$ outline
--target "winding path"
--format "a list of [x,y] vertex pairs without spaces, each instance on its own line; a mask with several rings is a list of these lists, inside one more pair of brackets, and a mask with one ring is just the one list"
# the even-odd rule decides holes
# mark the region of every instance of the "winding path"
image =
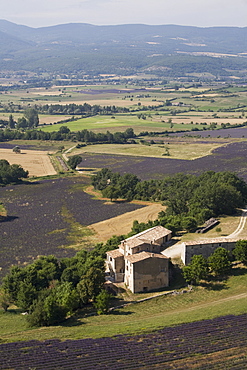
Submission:
[[246,222],[247,213],[247,209],[243,209],[242,216],[241,216],[239,224],[236,230],[232,233],[225,238],[234,238],[238,236],[243,230],[245,226]]
[[[180,258],[184,250],[184,248],[182,242],[177,242],[179,243],[172,245],[174,246],[169,247],[163,251],[162,250],[162,254],[169,258]],[[225,237],[226,236],[216,239],[233,239],[238,237],[244,229],[246,223],[247,215],[247,209],[243,209],[242,212],[238,226],[234,232]],[[206,237],[205,240],[207,240]]]

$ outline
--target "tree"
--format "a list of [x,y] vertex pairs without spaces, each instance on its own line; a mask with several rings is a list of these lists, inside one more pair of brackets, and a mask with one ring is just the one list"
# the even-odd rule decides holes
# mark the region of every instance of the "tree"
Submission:
[[112,296],[104,289],[97,295],[97,296],[94,303],[94,306],[97,310],[98,315],[105,314],[109,311],[110,300]]
[[[99,294],[103,287],[105,280],[104,273],[103,269],[102,269],[95,267],[90,267],[87,272],[85,276],[83,276],[83,277],[77,286],[78,292],[80,296],[82,303],[88,303],[89,299],[95,301],[97,295]],[[97,259],[93,259],[94,262]]]
[[17,154],[17,153],[21,153],[20,147],[19,146],[15,146],[13,149],[13,152]]
[[184,266],[182,270],[184,278],[188,283],[198,284],[200,280],[205,279],[208,277],[209,269],[207,261],[202,255],[194,255],[191,260],[191,262],[188,266]]
[[216,275],[221,275],[225,274],[229,272],[231,267],[230,257],[228,251],[222,247],[218,247],[214,252],[208,259],[209,266],[212,272]]
[[77,166],[82,160],[81,156],[77,155],[74,155],[70,157],[68,161],[68,165],[74,170]]
[[119,198],[121,193],[120,192],[119,188],[115,187],[117,186],[112,185],[108,185],[105,189],[102,190],[102,193],[103,197],[110,198],[111,202],[113,199],[117,200],[115,199]]
[[17,296],[17,300],[16,302],[17,306],[26,311],[29,311],[30,308],[35,298],[36,300],[37,296],[37,291],[34,286],[31,282],[23,281],[21,282],[20,282],[18,291]]
[[70,129],[66,126],[62,126],[59,128],[59,132],[63,134],[67,134],[70,133]]
[[15,127],[15,122],[12,114],[10,114],[9,118],[8,125],[10,129],[14,129]]
[[188,232],[194,232],[197,227],[197,223],[195,218],[194,217],[186,216],[187,217],[183,217],[181,221],[182,228]]
[[0,307],[2,307],[5,312],[6,312],[11,303],[11,300],[9,295],[3,290],[1,290],[0,293]]
[[22,178],[27,178],[28,176],[28,171],[25,171],[21,166],[16,164],[10,165],[8,161],[3,159],[1,160],[0,161],[0,184],[6,185],[10,183],[15,183],[19,182]]
[[79,307],[79,295],[77,291],[73,286],[73,284],[68,282],[63,282],[65,283],[59,284],[53,289],[55,289],[56,301],[59,305],[65,309],[66,313],[71,313],[76,309]]
[[240,261],[246,265],[247,265],[247,240],[238,240],[236,243],[235,247],[232,253],[236,259]]
[[30,326],[48,326],[53,325],[59,323],[64,320],[65,320],[66,316],[66,309],[61,306],[57,302],[55,295],[47,291],[42,294],[38,300],[33,303],[31,314],[27,316],[27,320]]
[[34,108],[29,108],[25,110],[24,114],[24,118],[26,119],[28,126],[29,127],[37,127],[39,123],[39,119],[37,110]]
[[25,117],[20,117],[22,118],[18,118],[17,124],[17,128],[20,129],[20,128],[24,129],[28,127],[28,123]]

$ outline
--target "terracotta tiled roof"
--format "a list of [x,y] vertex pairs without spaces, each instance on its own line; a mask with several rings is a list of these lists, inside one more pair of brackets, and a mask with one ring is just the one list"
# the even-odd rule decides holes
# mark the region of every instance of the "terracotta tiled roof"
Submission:
[[[126,245],[128,245],[128,247],[133,248],[134,248],[141,245],[145,244],[146,242],[138,238],[131,237],[131,238],[126,239]],[[150,244],[150,242],[147,243]]]
[[126,259],[131,263],[135,263],[137,262],[142,261],[149,258],[154,258],[169,259],[163,255],[158,253],[155,253],[147,252],[144,251],[142,252],[127,256]]
[[157,240],[171,234],[171,231],[159,225],[154,227],[147,230],[145,230],[137,234],[122,241],[126,243],[130,248],[133,248],[144,243],[151,244],[151,241],[153,244]]
[[120,249],[114,249],[116,250],[107,251],[106,254],[115,259],[115,258],[124,257],[123,254],[118,250]]

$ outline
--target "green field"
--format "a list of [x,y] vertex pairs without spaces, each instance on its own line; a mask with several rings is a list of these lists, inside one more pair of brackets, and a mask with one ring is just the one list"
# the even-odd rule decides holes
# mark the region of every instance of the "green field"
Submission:
[[140,144],[107,144],[89,145],[81,149],[74,149],[70,154],[93,153],[111,154],[126,155],[138,156],[157,157],[163,157],[179,159],[191,160],[205,156],[211,154],[212,150],[213,150],[225,144],[219,141],[218,144],[214,142],[210,143],[202,144],[195,141],[187,142],[178,142],[174,143],[172,142],[161,144],[146,145]]
[[[88,316],[82,313],[78,314],[75,318],[68,319],[63,325],[33,329],[28,328],[25,319],[18,311],[12,310],[6,313],[0,311],[0,341],[4,342],[35,339],[42,340],[50,338],[71,339],[104,337],[122,334],[132,334],[155,330],[165,326],[171,326],[176,324],[213,318],[223,315],[247,313],[247,268],[242,266],[233,269],[233,275],[227,280],[220,280],[210,284],[206,287],[193,288],[192,292],[184,294],[157,297],[145,302],[135,304],[131,304],[110,314],[102,316]],[[135,295],[136,299],[144,297],[148,295]]]
[[111,132],[122,131],[129,127],[133,128],[136,134],[145,131],[151,132],[155,131],[159,132],[168,131],[166,132],[189,131],[196,128],[201,130],[205,127],[204,123],[206,123],[206,127],[209,127],[212,122],[215,122],[220,129],[221,123],[242,124],[245,120],[237,118],[233,118],[232,116],[215,119],[214,117],[203,114],[203,113],[195,115],[176,115],[176,117],[160,114],[158,115],[152,114],[150,118],[147,114],[146,120],[138,118],[137,114],[124,114],[126,115],[116,114],[114,116],[104,115],[99,115],[91,117],[78,119],[78,120],[61,124],[41,126],[42,131],[48,132],[57,131],[64,125],[74,132],[86,129],[89,130],[106,132],[107,130]]

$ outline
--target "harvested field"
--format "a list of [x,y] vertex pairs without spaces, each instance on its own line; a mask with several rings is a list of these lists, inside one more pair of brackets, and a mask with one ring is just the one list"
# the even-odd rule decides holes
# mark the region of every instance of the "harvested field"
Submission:
[[118,216],[114,218],[109,219],[93,224],[89,226],[96,234],[98,241],[104,242],[108,240],[111,236],[116,235],[118,236],[126,234],[130,232],[133,224],[133,221],[136,220],[139,222],[147,222],[150,220],[154,220],[158,218],[158,213],[166,208],[160,204],[151,204],[141,209],[135,210]]
[[212,154],[204,157],[193,160],[187,160],[164,158],[141,157],[100,154],[81,154],[82,160],[79,166],[81,168],[101,168],[105,167],[117,172],[124,173],[132,173],[136,175],[142,180],[157,179],[161,178],[167,175],[179,173],[185,173],[198,174],[207,171],[212,170],[216,172],[225,171],[230,171],[235,172],[241,177],[247,181],[247,142],[235,142],[213,150]]
[[127,203],[117,203],[105,204],[103,200],[94,199],[83,191],[83,186],[89,185],[90,179],[78,177],[50,180],[45,180],[24,185],[8,186],[1,189],[1,201],[7,210],[8,217],[5,222],[0,222],[1,232],[0,259],[0,278],[5,275],[8,268],[13,264],[21,264],[29,262],[41,255],[47,255],[52,254],[59,258],[73,256],[76,251],[72,248],[67,248],[74,242],[76,242],[76,246],[82,248],[88,246],[88,230],[85,226],[102,221],[106,219],[115,217],[121,214],[143,207],[142,205]]
[[47,152],[43,151],[27,150],[28,149],[21,150],[21,153],[14,153],[12,149],[6,149],[0,148],[0,159],[5,159],[11,164],[18,164],[22,166],[26,171],[27,169],[29,173],[29,177],[33,177],[33,176],[37,177],[42,176],[52,175],[57,174],[51,162]]
[[[175,143],[169,142],[169,144],[162,145],[154,144],[149,146],[145,145],[137,144],[99,144],[88,146],[83,149],[84,153],[93,153],[112,154],[116,154],[138,156],[158,157],[162,158],[165,154],[167,149],[171,158],[182,159],[193,159],[201,157],[206,155],[211,154],[212,150],[217,148],[225,144],[219,143],[186,142]],[[77,149],[78,154],[81,154],[82,150],[81,149]]]

